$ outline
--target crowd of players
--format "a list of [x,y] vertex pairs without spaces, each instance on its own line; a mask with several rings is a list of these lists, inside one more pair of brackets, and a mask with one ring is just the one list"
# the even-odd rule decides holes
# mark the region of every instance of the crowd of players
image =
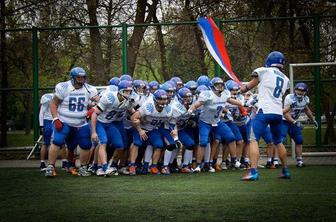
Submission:
[[[252,80],[244,85],[231,80],[224,82],[219,76],[211,79],[206,75],[202,75],[195,81],[191,80],[185,83],[177,76],[161,84],[156,81],[133,80],[129,74],[111,78],[108,86],[102,92],[87,83],[87,74],[83,68],[77,67],[70,70],[70,80],[56,84],[54,93],[46,94],[41,97],[40,122],[44,141],[41,150],[41,169],[48,178],[56,176],[55,163],[61,150],[62,166],[69,173],[81,176],[105,176],[121,174],[132,175],[152,173],[168,175],[173,172],[196,173],[203,171],[212,173],[224,169],[250,169],[243,180],[258,180],[259,138],[263,138],[267,145],[267,168],[279,168],[279,157],[282,163],[281,178],[290,179],[290,174],[287,167],[286,151],[282,143],[288,133],[296,144],[297,167],[304,166],[302,156],[302,126],[297,117],[303,112],[318,126],[308,106],[307,85],[303,83],[295,84],[295,94],[288,94],[283,102],[282,98],[288,88],[289,80],[282,72],[285,59],[281,52],[273,51],[267,57],[264,66],[254,70],[251,76]],[[79,149],[80,166],[75,167],[77,150]],[[181,161],[176,161],[179,153],[183,154]],[[258,85],[257,94],[250,91]],[[218,162],[218,157],[222,150],[222,161]]]

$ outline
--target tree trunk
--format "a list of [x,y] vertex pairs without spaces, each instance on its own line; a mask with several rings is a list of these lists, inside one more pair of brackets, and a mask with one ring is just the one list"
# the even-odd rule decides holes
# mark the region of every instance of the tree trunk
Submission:
[[[90,72],[91,70],[90,76],[93,80],[94,77],[98,82],[104,81],[103,76],[104,78],[104,71],[102,54],[101,43],[101,35],[98,28],[91,28],[90,31],[90,39],[91,51]],[[86,0],[86,1],[88,8],[89,18],[89,22],[90,26],[97,26],[98,24],[96,13],[97,13],[97,1],[95,0]]]
[[[8,88],[7,68],[6,47],[6,40],[5,31],[4,31],[6,27],[5,18],[6,9],[5,8],[5,1],[0,1],[1,13],[0,17],[1,31],[0,43],[1,65],[1,70],[0,68],[1,76],[1,88]],[[7,104],[8,106],[7,101],[8,94],[6,91],[2,91],[1,94],[1,111],[0,115],[1,121],[1,132],[0,143],[0,147],[5,147],[8,145],[7,142]]]
[[[142,40],[147,27],[134,27],[134,30],[131,37],[129,41],[128,54],[128,66],[129,74],[133,76],[136,64],[136,60],[138,55],[138,53],[140,46]],[[145,17],[146,11],[146,7],[148,4],[146,0],[138,0],[135,20],[135,24],[144,23],[148,23],[151,21],[153,17],[156,12],[156,8],[158,3],[158,0],[154,0],[152,1],[152,5],[149,5],[149,9],[148,14],[146,20]]]
[[[208,68],[206,64],[205,63],[205,51],[203,42],[201,36],[198,26],[193,26],[193,30],[195,35],[196,42],[198,47],[198,58],[197,58],[199,66],[201,69],[201,73],[208,73]],[[190,0],[186,0],[185,3],[185,9],[187,13],[189,18],[191,21],[195,21],[196,19],[192,12],[192,11],[190,8]]]
[[[156,30],[159,46],[160,51],[161,65],[161,74],[162,74],[165,81],[169,80],[169,77],[167,69],[166,52],[166,48],[164,42],[162,31],[162,30],[161,26],[156,26]],[[156,15],[154,15],[153,20],[154,23],[159,23],[159,22]]]

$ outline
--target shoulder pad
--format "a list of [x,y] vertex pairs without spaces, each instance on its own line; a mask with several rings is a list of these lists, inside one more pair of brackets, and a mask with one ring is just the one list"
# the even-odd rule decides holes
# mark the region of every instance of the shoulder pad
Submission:
[[108,92],[105,94],[108,102],[112,104],[114,103],[115,99],[115,95],[112,93]]
[[171,105],[167,105],[165,108],[167,113],[170,113],[172,110]]
[[154,105],[151,103],[146,103],[145,106],[146,111],[150,113],[153,113],[154,111]]

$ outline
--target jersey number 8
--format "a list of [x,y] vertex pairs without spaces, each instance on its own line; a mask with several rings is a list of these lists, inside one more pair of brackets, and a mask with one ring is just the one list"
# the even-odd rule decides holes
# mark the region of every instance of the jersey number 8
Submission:
[[277,77],[276,80],[276,87],[274,89],[273,95],[275,98],[279,98],[279,97],[281,94],[284,83],[284,79],[280,77]]

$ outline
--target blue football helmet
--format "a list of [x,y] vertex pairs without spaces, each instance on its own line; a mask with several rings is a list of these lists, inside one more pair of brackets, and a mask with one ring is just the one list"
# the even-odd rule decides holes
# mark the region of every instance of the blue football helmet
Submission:
[[132,77],[128,74],[124,74],[120,76],[120,81],[125,80],[129,81],[133,81]]
[[190,105],[192,102],[192,93],[189,88],[184,87],[180,89],[179,89],[177,93],[177,97],[180,102],[184,105]]
[[[86,72],[83,68],[79,67],[75,67],[70,70],[70,77],[73,85],[76,84],[80,85],[78,86],[83,86],[86,81],[86,76],[87,78]],[[76,80],[76,76],[77,77],[80,76],[84,77],[84,82],[79,82]]]
[[159,83],[158,82],[154,80],[155,81],[152,81],[148,84],[149,88],[149,89],[152,93],[156,91],[159,87]]
[[297,83],[294,88],[295,96],[299,98],[300,99],[301,99],[305,96],[308,91],[308,87],[305,83],[301,82],[299,83]]
[[204,85],[199,85],[201,86],[198,86],[196,90],[196,94],[199,94],[203,91],[209,90],[209,88]]
[[123,80],[119,82],[118,87],[118,93],[124,97],[126,99],[128,99],[132,92],[132,83],[131,81]]
[[197,89],[197,85],[198,86],[196,81],[191,80],[187,82],[184,86],[188,88],[190,90],[192,91],[190,92],[193,92]]
[[156,90],[153,94],[153,99],[155,103],[158,107],[163,108],[167,105],[168,101],[168,95],[166,91],[162,89],[160,89]]
[[205,75],[201,75],[197,80],[197,82],[198,86],[203,85],[204,85],[209,88],[210,86],[210,81],[209,77]]
[[136,93],[140,95],[144,95],[146,89],[146,85],[145,85],[144,81],[140,80],[134,80],[133,83],[133,88]]
[[181,78],[179,77],[175,77],[177,76],[173,77],[169,80],[175,83],[175,87],[178,89],[182,88],[183,86],[183,82]]
[[228,80],[227,82],[226,80],[225,87],[230,91],[235,90],[239,90],[239,88],[240,88],[238,83],[233,80]]
[[175,93],[175,89],[176,90],[174,86],[173,86],[171,81],[168,81],[166,82],[160,86],[160,89],[162,89],[166,91],[169,99],[173,97]]
[[114,77],[109,80],[109,85],[113,85],[118,86],[118,85],[120,81],[119,77]]
[[265,63],[265,67],[277,67],[281,69],[283,69],[285,62],[285,58],[283,54],[281,52],[277,51],[272,51],[274,52],[269,53],[266,59]]
[[219,77],[215,77],[211,80],[210,85],[210,86],[213,91],[218,91],[216,92],[222,93],[224,90],[224,81]]

